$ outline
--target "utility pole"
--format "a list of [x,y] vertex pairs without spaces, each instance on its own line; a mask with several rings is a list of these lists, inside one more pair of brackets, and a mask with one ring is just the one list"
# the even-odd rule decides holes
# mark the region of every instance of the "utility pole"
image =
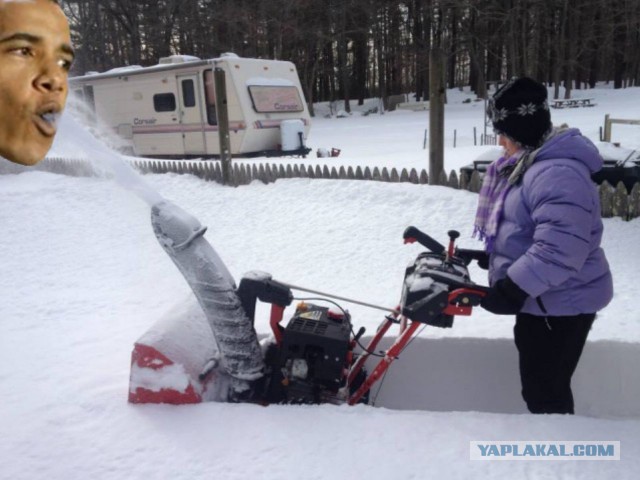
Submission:
[[227,103],[225,71],[221,68],[217,66],[214,70],[214,76],[215,92],[219,139],[221,168],[222,173],[223,185],[231,185],[231,161],[230,144],[229,121]]
[[430,133],[429,140],[429,185],[437,185],[444,167],[444,117],[445,91],[444,72],[445,74],[445,56],[442,48],[434,48],[430,49],[429,64],[429,129]]

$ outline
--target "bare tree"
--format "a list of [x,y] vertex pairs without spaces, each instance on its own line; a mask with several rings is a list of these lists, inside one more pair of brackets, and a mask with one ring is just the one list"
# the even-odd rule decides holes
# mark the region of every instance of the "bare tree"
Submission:
[[228,51],[244,56],[290,60],[297,65],[308,102],[343,99],[347,111],[353,97],[361,104],[367,96],[415,93],[416,100],[428,97],[428,51],[435,46],[443,48],[447,54],[447,82],[450,87],[468,85],[480,97],[486,96],[486,82],[503,80],[513,75],[530,75],[555,86],[554,97],[559,97],[561,85],[565,96],[570,96],[573,88],[593,88],[598,81],[613,81],[615,89],[640,84],[640,2],[636,0],[209,0],[60,0],[70,20],[77,57],[74,71],[104,70],[118,66],[156,64],[161,57],[173,54],[188,54],[210,59]]

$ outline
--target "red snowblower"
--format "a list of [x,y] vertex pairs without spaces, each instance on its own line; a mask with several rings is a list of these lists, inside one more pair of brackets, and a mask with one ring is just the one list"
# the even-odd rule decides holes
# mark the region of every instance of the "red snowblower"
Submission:
[[[480,260],[485,252],[454,247],[458,232],[450,230],[448,248],[414,227],[408,227],[403,234],[405,243],[418,242],[429,251],[419,254],[406,270],[399,307],[389,309],[276,281],[267,273],[251,272],[243,277],[237,288],[225,266],[203,236],[205,230],[198,221],[174,205],[163,201],[152,208],[152,222],[157,238],[192,287],[200,308],[177,310],[159,321],[135,343],[132,355],[129,401],[133,403],[158,403],[185,404],[209,401],[304,404],[328,403],[343,404],[367,403],[371,389],[405,348],[422,325],[450,328],[456,315],[470,315],[486,293],[486,288],[471,282],[467,267],[472,260]],[[367,345],[360,344],[365,328],[354,331],[351,315],[334,300],[342,300],[384,310],[388,313]],[[254,328],[254,320],[257,300],[271,305],[270,323],[272,334],[260,342]],[[293,291],[311,292],[323,298],[299,300],[287,324],[283,325],[284,311],[295,301]],[[379,343],[395,324],[400,332],[387,351],[376,352]],[[380,357],[375,363],[371,357]]]

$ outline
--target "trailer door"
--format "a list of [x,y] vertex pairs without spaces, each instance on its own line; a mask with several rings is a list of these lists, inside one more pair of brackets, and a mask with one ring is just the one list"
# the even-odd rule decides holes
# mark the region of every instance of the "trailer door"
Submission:
[[177,78],[179,87],[180,105],[180,110],[179,115],[182,133],[185,154],[204,154],[206,150],[204,126],[203,109],[200,92],[201,88],[198,75],[179,75]]

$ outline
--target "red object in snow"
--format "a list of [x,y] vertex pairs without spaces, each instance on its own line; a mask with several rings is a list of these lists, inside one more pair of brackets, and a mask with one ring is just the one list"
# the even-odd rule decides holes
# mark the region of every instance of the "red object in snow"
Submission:
[[135,342],[132,352],[129,391],[128,399],[130,403],[148,403],[191,404],[216,399],[218,394],[224,394],[221,389],[226,388],[226,383],[218,371],[204,372],[208,364],[218,356],[215,340],[210,327],[200,309],[198,304],[194,304],[190,309],[178,309],[157,322]]
[[158,378],[162,377],[162,369],[176,365],[172,361],[153,347],[135,342],[133,351],[131,366],[132,372],[129,396],[129,403],[157,403],[180,404],[190,404],[202,402],[202,396],[199,394],[191,383],[182,391],[176,388],[168,387],[164,388],[160,387],[156,389],[153,385],[137,384],[135,378],[135,369],[148,370],[154,371],[158,373]]

